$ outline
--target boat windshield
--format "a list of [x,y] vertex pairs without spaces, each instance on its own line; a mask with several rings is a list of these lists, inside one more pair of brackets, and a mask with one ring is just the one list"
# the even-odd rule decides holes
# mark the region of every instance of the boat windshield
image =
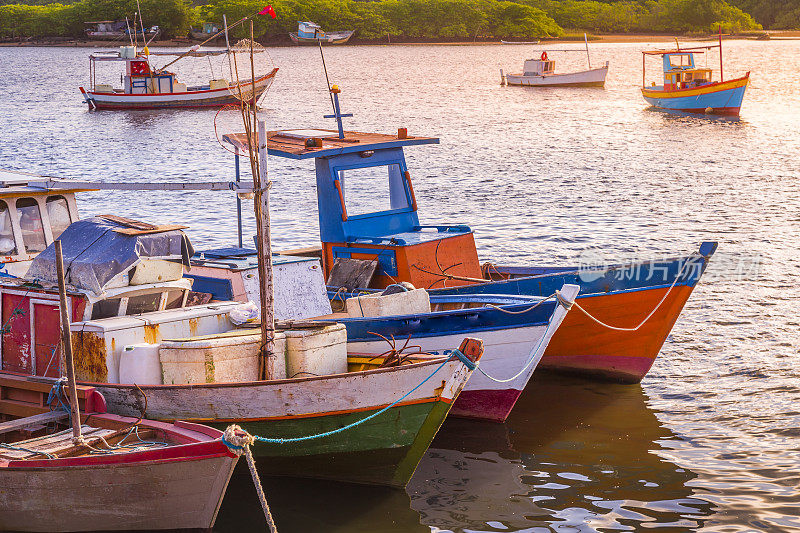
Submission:
[[[399,164],[391,164],[371,167],[340,170],[338,172],[345,204],[349,215],[361,215],[409,207],[409,202],[402,184],[402,176]],[[396,186],[391,185],[394,181]]]
[[669,55],[669,62],[671,67],[689,67],[693,66],[692,54],[689,53],[685,54],[673,54]]

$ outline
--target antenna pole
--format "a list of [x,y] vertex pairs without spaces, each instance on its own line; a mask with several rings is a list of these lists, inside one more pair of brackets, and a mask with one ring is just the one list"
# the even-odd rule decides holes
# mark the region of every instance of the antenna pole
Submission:
[[723,72],[723,59],[722,38],[722,34],[721,25],[719,25],[719,41],[720,69],[720,82],[724,81]]
[[[327,85],[328,90],[331,101],[332,109],[335,115],[337,113],[333,95],[331,91],[331,87],[325,61],[324,56],[321,39],[317,39],[320,53],[321,57]],[[315,27],[314,34],[315,40],[317,37],[317,29]]]
[[127,30],[128,30],[129,39],[131,46],[134,46],[133,37],[131,34],[130,24],[127,15],[125,18]]
[[591,69],[591,64],[589,50],[588,41],[588,37],[586,33],[584,33],[585,42],[586,46],[586,50],[587,58],[588,68]]

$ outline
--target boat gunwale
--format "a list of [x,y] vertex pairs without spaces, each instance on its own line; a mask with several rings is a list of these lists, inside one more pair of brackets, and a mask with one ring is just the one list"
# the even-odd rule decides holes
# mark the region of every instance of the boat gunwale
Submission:
[[140,97],[160,97],[176,95],[192,95],[217,92],[224,91],[228,91],[239,86],[244,87],[253,83],[259,83],[272,78],[277,74],[279,67],[274,67],[270,72],[265,75],[254,80],[248,80],[242,81],[237,85],[230,85],[227,87],[216,89],[207,89],[194,91],[174,92],[166,93],[162,92],[158,93],[131,93],[101,92],[88,90],[81,88],[87,95],[96,95],[120,97],[127,97],[131,96]]
[[[177,390],[199,388],[209,389],[220,388],[258,387],[262,386],[290,384],[314,381],[321,381],[341,378],[346,376],[353,377],[376,374],[396,372],[401,369],[416,368],[444,363],[444,359],[449,359],[453,356],[447,355],[428,361],[420,361],[399,366],[355,371],[343,373],[318,376],[311,376],[295,378],[289,378],[274,380],[263,380],[232,382],[177,384],[158,384],[136,385],[136,387],[146,390],[150,389],[165,390],[173,389]],[[103,388],[127,389],[134,388],[134,384],[107,383],[80,380],[79,384]]]
[[[729,80],[712,82],[703,86],[671,90],[667,91],[662,89],[653,89],[649,87],[642,87],[641,89],[643,96],[667,98],[688,97],[692,96],[709,94],[726,90],[737,89],[747,85],[741,82],[749,82],[750,76],[750,71],[743,76]],[[730,87],[721,87],[724,85],[730,85]],[[651,92],[652,95],[646,94]]]

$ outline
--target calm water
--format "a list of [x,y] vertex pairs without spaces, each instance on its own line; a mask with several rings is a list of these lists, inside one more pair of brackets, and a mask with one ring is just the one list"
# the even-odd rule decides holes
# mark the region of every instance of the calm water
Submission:
[[[740,120],[686,116],[649,111],[638,93],[642,44],[594,45],[593,62],[612,61],[606,89],[544,90],[498,86],[499,68],[518,71],[524,58],[537,53],[524,46],[412,46],[331,48],[325,53],[332,80],[341,85],[344,111],[356,113],[348,128],[389,132],[406,126],[411,134],[441,136],[442,146],[411,148],[407,153],[424,223],[461,222],[474,227],[483,259],[513,263],[574,261],[589,249],[610,259],[658,257],[693,251],[701,240],[720,240],[720,249],[643,384],[636,387],[539,376],[506,425],[448,421],[405,492],[299,480],[267,479],[264,484],[281,531],[620,531],[625,530],[800,531],[800,362],[798,252],[800,227],[800,41],[726,43],[726,76],[754,71]],[[0,124],[0,167],[66,177],[107,180],[203,180],[232,178],[232,157],[214,140],[214,111],[87,112],[76,87],[87,80],[87,49],[0,48]],[[235,236],[234,199],[226,194],[93,193],[82,196],[82,214],[107,212],[154,221],[187,223],[196,246],[230,244]],[[329,105],[317,50],[306,48],[269,49],[269,57],[282,70],[264,103],[270,128],[321,126]],[[274,239],[278,247],[314,244],[318,233],[312,162],[293,163],[271,159]],[[217,524],[220,531],[248,530],[262,524],[248,475],[243,471],[235,478]],[[240,129],[236,113],[221,112],[216,122],[220,133]],[[208,79],[208,68],[201,63],[177,69],[187,80]],[[563,69],[585,64],[581,54],[553,54]]]

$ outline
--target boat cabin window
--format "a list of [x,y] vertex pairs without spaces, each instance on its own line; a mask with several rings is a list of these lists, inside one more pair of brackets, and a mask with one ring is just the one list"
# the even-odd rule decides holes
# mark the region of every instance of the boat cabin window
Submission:
[[67,201],[63,196],[49,196],[46,201],[46,205],[52,233],[54,239],[57,239],[72,222]]
[[16,207],[24,245],[27,253],[39,253],[47,247],[39,204],[33,198],[22,198],[17,200]]
[[113,317],[118,315],[121,298],[113,298],[115,299],[100,300],[93,304],[91,319],[99,319]]
[[690,56],[687,54],[679,54],[681,55],[675,54],[677,55],[670,55],[669,58],[670,66],[674,67],[691,66],[692,62]]
[[341,170],[338,173],[348,215],[352,216],[410,207],[399,163],[391,165]]
[[14,237],[11,218],[7,204],[3,201],[0,201],[0,254],[5,255],[17,255],[15,238]]
[[131,315],[157,311],[161,301],[161,292],[154,292],[156,293],[151,293],[129,297],[127,306],[126,315]]

